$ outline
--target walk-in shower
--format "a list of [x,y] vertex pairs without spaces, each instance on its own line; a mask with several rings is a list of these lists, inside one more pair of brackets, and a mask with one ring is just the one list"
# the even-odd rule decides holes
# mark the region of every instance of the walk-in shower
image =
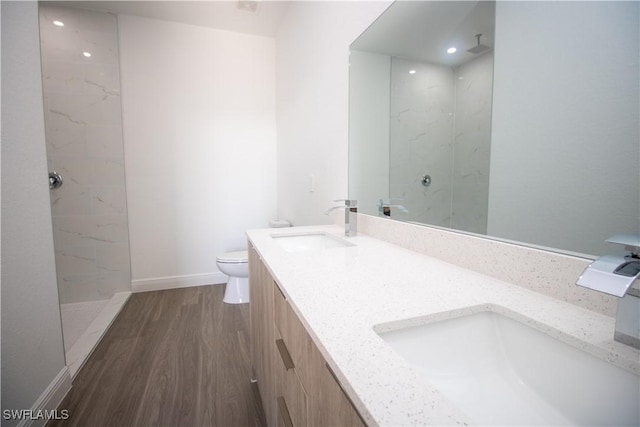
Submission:
[[42,68],[48,166],[50,171],[51,205],[58,286],[67,364],[74,375],[126,300],[130,292],[131,276],[125,183],[120,92],[117,17],[112,14],[58,6],[41,2],[39,6]]

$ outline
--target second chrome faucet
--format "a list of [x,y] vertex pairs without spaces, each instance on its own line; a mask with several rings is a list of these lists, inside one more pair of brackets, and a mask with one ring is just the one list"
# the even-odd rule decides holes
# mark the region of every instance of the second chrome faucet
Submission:
[[348,199],[338,199],[333,202],[345,202],[344,206],[334,206],[329,209],[324,213],[327,215],[334,210],[339,209],[345,209],[345,236],[352,237],[357,235],[357,201]]

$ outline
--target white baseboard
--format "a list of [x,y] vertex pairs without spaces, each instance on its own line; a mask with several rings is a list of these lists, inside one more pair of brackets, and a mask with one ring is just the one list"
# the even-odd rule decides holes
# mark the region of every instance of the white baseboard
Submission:
[[24,418],[16,425],[19,427],[44,427],[48,420],[47,418],[37,416],[41,411],[45,411],[51,414],[53,410],[58,410],[56,415],[61,416],[61,411],[65,408],[58,408],[63,399],[71,389],[72,385],[71,376],[67,366],[65,366],[57,375],[47,387],[32,407],[32,411],[33,417],[29,418]]
[[135,293],[160,290],[207,285],[226,283],[228,277],[219,271],[214,273],[186,275],[133,280],[131,284],[132,292]]

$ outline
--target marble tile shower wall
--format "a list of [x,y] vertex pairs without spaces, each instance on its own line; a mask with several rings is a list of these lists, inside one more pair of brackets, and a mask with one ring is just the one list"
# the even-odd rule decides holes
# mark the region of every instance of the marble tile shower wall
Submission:
[[[392,216],[402,219],[446,227],[450,225],[453,120],[454,98],[454,77],[452,69],[447,67],[392,58],[391,64],[390,125],[390,197],[404,199],[401,203],[410,211],[405,216],[398,211],[392,211]],[[422,186],[421,179],[424,174],[429,174],[433,180],[429,187]]]
[[[116,292],[130,290],[131,274],[125,184],[117,26],[116,15],[40,4],[40,31],[46,131],[47,155],[50,170],[55,170],[63,176],[64,184],[59,188],[51,191],[51,199],[59,290],[62,303],[67,303],[110,298]],[[56,25],[54,20],[65,25]]]
[[[392,58],[391,65],[390,134],[390,196],[403,199],[402,203],[409,211],[408,215],[392,210],[392,216],[405,220],[481,233],[486,232],[489,176],[489,157],[493,55],[486,54],[455,69],[450,67]],[[424,187],[421,181],[424,174],[431,175],[431,185]]]
[[454,152],[452,179],[452,206],[451,227],[457,229],[486,235],[488,207],[490,158],[493,70],[493,52],[489,52],[455,69],[456,90]]

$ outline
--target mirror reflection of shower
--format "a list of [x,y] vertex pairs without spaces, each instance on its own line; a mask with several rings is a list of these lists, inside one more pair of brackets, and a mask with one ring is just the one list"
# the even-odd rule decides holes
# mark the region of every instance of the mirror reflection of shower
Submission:
[[[396,1],[351,44],[349,95],[349,198],[358,200],[360,212],[377,215],[376,205],[381,198],[402,198],[402,194],[390,193],[389,160],[391,57],[409,61],[458,67],[453,57],[466,56],[468,60],[481,59],[485,54],[472,53],[479,44],[495,50],[494,92],[491,101],[491,164],[486,238],[504,239],[526,245],[591,257],[608,253],[610,249],[604,241],[622,227],[630,233],[638,230],[638,180],[627,179],[638,172],[638,2],[482,2],[452,1]],[[485,178],[474,178],[482,169],[470,169],[459,174],[456,168],[461,167],[461,136],[456,132],[451,160],[453,177],[459,177],[463,188],[452,181],[450,195],[442,197],[450,206],[430,209],[424,216],[434,214],[435,221],[415,221],[428,226],[438,223],[455,232],[461,228],[482,233],[482,189],[474,190]],[[408,178],[416,181],[424,174],[431,175],[433,190],[443,179],[424,166]],[[455,105],[455,128],[460,130],[461,109]],[[474,199],[464,204],[460,199],[466,191]],[[566,49],[566,45],[583,46],[584,50]],[[409,194],[418,193],[419,186],[412,184]],[[391,218],[400,219],[401,213],[391,211]],[[471,216],[473,221],[461,221],[463,215]],[[585,185],[596,177],[597,186]],[[611,29],[596,32],[592,28]],[[393,187],[402,187],[395,179]]]
[[[402,199],[407,212],[392,209],[391,218],[486,234],[487,225],[493,74],[493,52],[495,25],[495,2],[436,2],[399,2],[385,11],[383,25],[372,25],[351,45],[350,60],[349,194],[361,201],[360,212],[375,215],[378,210],[367,201],[391,198]],[[423,25],[427,17],[431,25]]]
[[[403,198],[408,214],[399,212],[397,218],[478,233],[486,233],[488,203],[493,55],[490,49],[486,48],[480,56],[457,67],[452,67],[391,57],[390,87],[389,196]],[[430,175],[430,185],[424,186],[423,179],[426,172]]]
[[[455,67],[399,58],[375,53],[352,50],[350,56],[351,93],[350,102],[351,123],[358,124],[350,126],[350,191],[364,201],[391,198],[403,200],[402,205],[409,211],[392,210],[391,218],[486,234],[487,223],[493,72],[493,52],[490,48],[466,62]],[[361,203],[360,212],[376,215],[379,210],[377,206]],[[351,161],[367,157],[367,162]]]

